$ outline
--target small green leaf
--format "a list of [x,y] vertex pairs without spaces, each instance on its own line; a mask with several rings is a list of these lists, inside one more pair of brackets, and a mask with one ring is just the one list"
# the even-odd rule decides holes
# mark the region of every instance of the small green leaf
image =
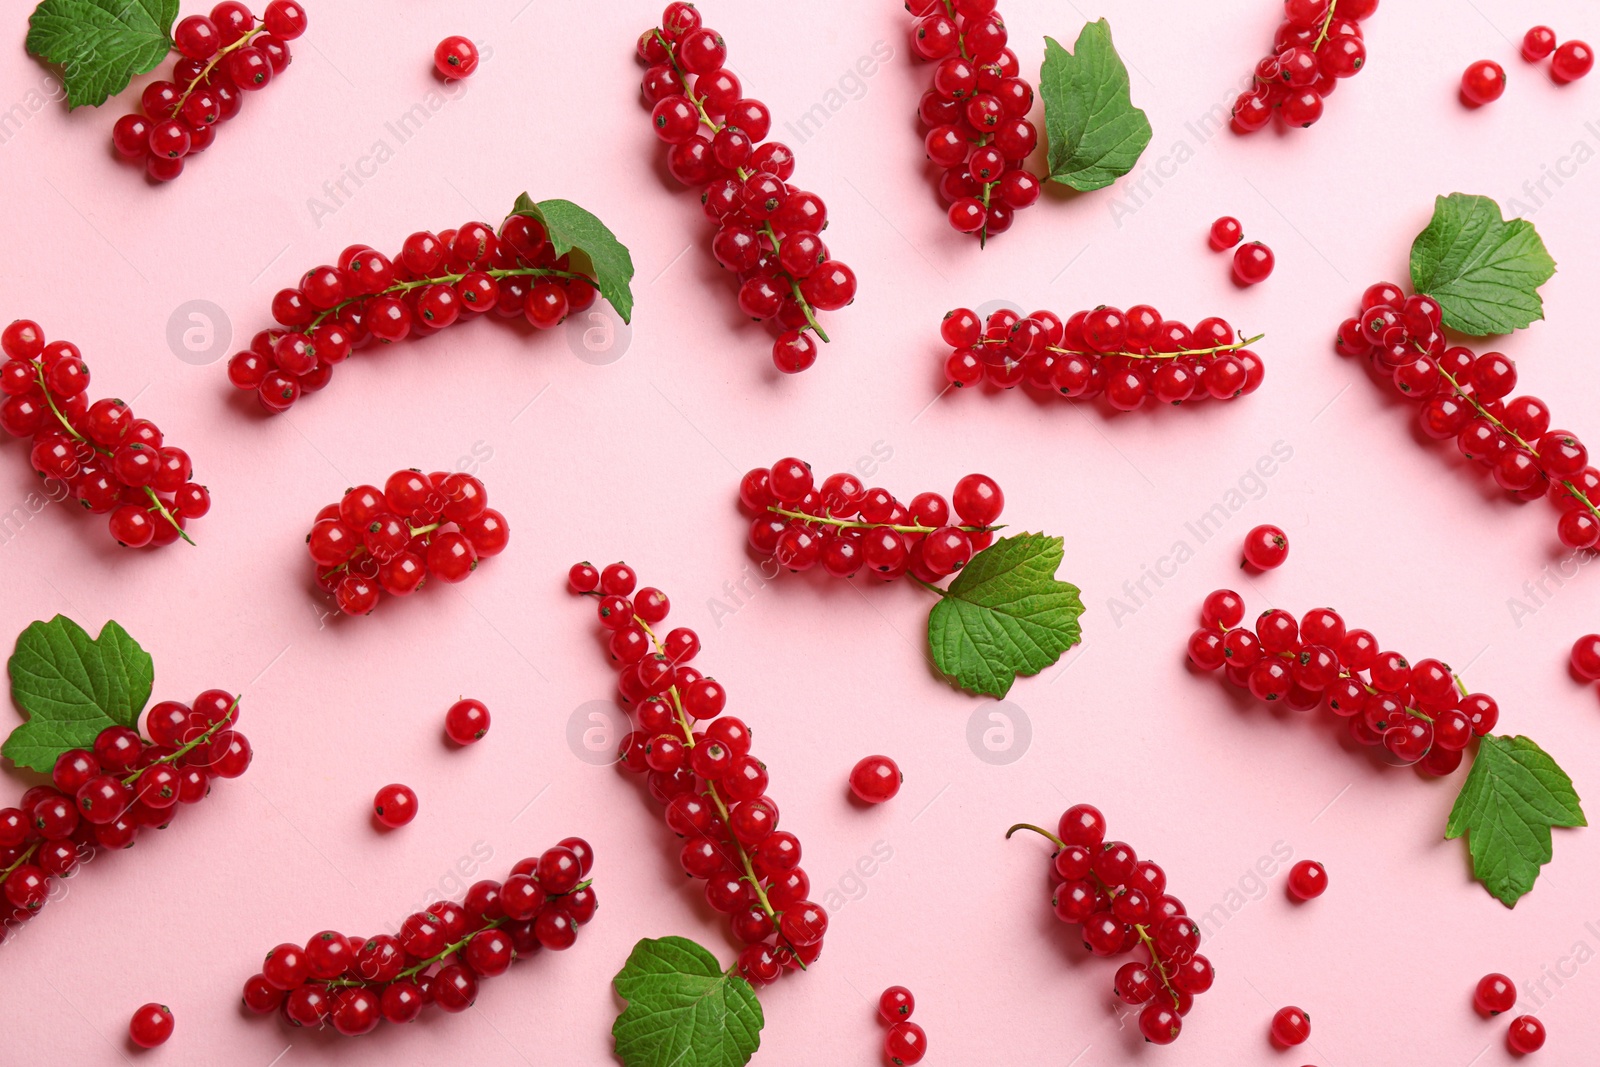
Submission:
[[1084,610],[1078,587],[1054,578],[1064,554],[1063,540],[1039,534],[1024,534],[1000,540],[974,557],[944,592],[929,617],[929,642],[936,668],[968,692],[1004,697],[1018,675],[1035,675],[1080,641],[1079,618]]
[[1106,187],[1131,170],[1151,140],[1152,130],[1145,113],[1131,103],[1129,74],[1114,47],[1109,23],[1103,19],[1084,25],[1072,53],[1051,37],[1045,39],[1046,53],[1040,77],[1040,93],[1044,102],[1050,180],[1084,192]]
[[595,215],[567,200],[553,199],[536,203],[525,193],[519,196],[512,214],[532,217],[543,224],[558,255],[571,254],[574,268],[593,278],[600,293],[613,307],[625,323],[630,322],[633,302],[630,286],[634,268],[629,251]]
[[108,622],[94,640],[76,622],[59,615],[49,622],[33,622],[18,638],[16,649],[9,661],[13,700],[29,719],[11,733],[0,753],[17,765],[48,773],[59,755],[72,748],[88,748],[102,729],[115,725],[134,727],[151,694],[153,679],[152,659],[116,622]]
[[617,1056],[626,1067],[743,1067],[759,1047],[764,1015],[753,988],[742,976],[724,974],[714,955],[697,944],[681,937],[640,940],[613,981],[617,993],[629,1003],[612,1026]]
[[179,0],[43,0],[32,14],[25,46],[29,53],[61,68],[70,109],[85,105],[97,106],[127,87],[133,77],[154,70],[172,49],[171,29],[178,12]]
[[1543,318],[1543,305],[1537,289],[1555,273],[1556,265],[1532,224],[1524,219],[1503,220],[1499,206],[1490,198],[1457,193],[1437,198],[1433,219],[1414,241],[1411,254],[1411,272],[1414,289],[1433,298],[1441,305],[1445,326],[1475,337],[1508,333]]
[[1532,888],[1542,866],[1553,856],[1551,828],[1585,826],[1586,820],[1569,776],[1536,743],[1525,737],[1483,736],[1472,767],[1453,808],[1446,831],[1447,840],[1467,835],[1476,878],[1495,896],[1510,908]]

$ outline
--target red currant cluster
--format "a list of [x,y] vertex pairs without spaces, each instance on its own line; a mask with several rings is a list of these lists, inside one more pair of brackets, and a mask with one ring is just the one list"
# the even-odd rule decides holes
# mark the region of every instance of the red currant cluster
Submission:
[[1339,80],[1353,76],[1364,67],[1366,52],[1360,23],[1376,10],[1379,0],[1285,0],[1285,17],[1275,34],[1272,54],[1262,59],[1255,68],[1255,87],[1239,96],[1232,109],[1232,127],[1237,134],[1249,134],[1267,127],[1276,111],[1288,127],[1311,127],[1323,114],[1324,98],[1334,92]]
[[536,329],[549,329],[563,322],[570,311],[586,310],[598,297],[595,281],[575,268],[569,255],[557,256],[544,226],[535,218],[513,213],[497,232],[485,222],[467,222],[457,229],[412,233],[393,259],[365,245],[352,245],[342,252],[336,265],[321,265],[305,273],[298,287],[280,290],[272,301],[272,315],[282,328],[257,332],[249,348],[232,356],[227,370],[235,388],[255,392],[266,411],[276,414],[288,409],[305,393],[320,390],[329,383],[335,366],[372,341],[388,344],[413,336],[424,337],[492,311],[500,318],[525,317]]
[[286,942],[267,954],[261,972],[245,981],[243,1003],[258,1015],[279,1011],[292,1026],[320,1028],[329,1022],[340,1035],[357,1036],[372,1032],[381,1022],[410,1023],[430,1005],[449,1013],[461,1013],[475,1004],[481,979],[503,975],[515,961],[545,949],[561,951],[575,944],[579,928],[594,916],[598,902],[588,876],[594,860],[590,846],[581,838],[568,838],[539,856],[519,860],[503,883],[486,879],[471,886],[460,903],[441,901],[406,917],[396,935],[380,934],[366,940],[330,930],[317,933],[303,946]]
[[1027,118],[1034,100],[1033,86],[1021,77],[1017,55],[1007,47],[1008,35],[1004,22],[996,12],[996,0],[907,0],[907,9],[918,19],[913,28],[912,49],[923,60],[936,62],[931,88],[922,95],[917,113],[926,130],[925,146],[928,157],[941,171],[937,189],[948,206],[949,224],[958,231],[977,235],[981,242],[1012,227],[1015,212],[1033,205],[1041,196],[1042,180],[1023,165],[1039,141],[1036,128]]
[[751,752],[752,732],[743,721],[723,714],[727,694],[721,684],[689,665],[701,648],[695,631],[681,626],[660,637],[655,629],[671,611],[667,596],[657,588],[636,588],[636,572],[621,562],[599,570],[585,562],[569,569],[569,590],[595,598],[613,665],[619,670],[619,699],[630,709],[635,728],[619,744],[619,762],[630,772],[645,775],[649,794],[663,807],[666,826],[685,840],[678,859],[688,876],[705,882],[705,899],[714,910],[728,916],[734,937],[745,946],[738,957],[737,972],[756,987],[775,982],[785,970],[808,967],[819,957],[829,921],[825,909],[807,899],[811,884],[800,864],[801,844],[795,834],[778,829],[780,808],[767,793],[768,771]]
[[1349,629],[1338,611],[1315,607],[1298,620],[1282,609],[1263,612],[1253,628],[1242,626],[1246,604],[1236,591],[1217,590],[1205,598],[1199,627],[1188,640],[1188,656],[1195,666],[1212,672],[1221,668],[1229,681],[1265,702],[1282,701],[1296,711],[1310,711],[1322,707],[1347,720],[1350,736],[1365,746],[1382,746],[1401,765],[1419,764],[1426,773],[1441,777],[1456,771],[1468,742],[1491,731],[1498,721],[1498,703],[1486,694],[1469,693],[1448,665],[1434,658],[1412,662],[1397,652],[1382,650],[1375,636],[1365,629]]
[[184,531],[188,521],[206,515],[211,503],[208,489],[191,481],[192,464],[185,450],[165,445],[162,431],[150,420],[134,417],[130,408],[118,398],[89,402],[87,391],[91,376],[78,348],[66,340],[49,343],[37,323],[18,319],[0,333],[0,348],[7,360],[0,367],[0,391],[6,398],[0,406],[0,427],[13,436],[32,438],[31,463],[40,476],[64,483],[81,506],[94,514],[108,514],[111,536],[126,547],[164,546],[189,537]]
[[1530,396],[1511,397],[1518,380],[1516,365],[1498,351],[1476,355],[1467,347],[1447,345],[1438,304],[1425,295],[1406,295],[1394,284],[1378,283],[1365,290],[1359,314],[1340,325],[1335,346],[1343,354],[1369,357],[1372,372],[1402,395],[1418,403],[1421,429],[1434,440],[1454,440],[1462,454],[1487,468],[1499,486],[1521,502],[1549,496],[1561,513],[1556,530],[1562,543],[1576,550],[1600,545],[1600,471],[1590,465],[1586,447],[1570,431],[1550,429],[1550,410],[1542,399]]
[[1208,991],[1215,981],[1211,961],[1198,953],[1201,937],[1198,925],[1189,917],[1181,901],[1166,893],[1167,877],[1160,865],[1139,858],[1132,847],[1120,841],[1106,841],[1107,823],[1101,812],[1091,805],[1081,804],[1070,807],[1061,817],[1056,834],[1028,823],[1011,827],[1006,837],[1023,828],[1040,834],[1056,844],[1051,873],[1054,912],[1060,920],[1079,925],[1084,944],[1094,956],[1109,957],[1144,948],[1144,959],[1123,964],[1114,975],[1114,993],[1126,1004],[1143,1007],[1139,1018],[1140,1032],[1148,1042],[1163,1045],[1176,1041],[1195,996]]
[[320,589],[333,594],[341,611],[348,615],[368,615],[376,608],[381,592],[403,597],[417,591],[430,576],[452,584],[463,581],[475,570],[480,560],[500,554],[508,544],[509,528],[504,514],[488,507],[486,488],[476,477],[462,473],[423,473],[415,468],[392,473],[382,489],[367,484],[347,490],[341,500],[320,510],[306,539]]
[[143,827],[167,828],[181,805],[196,804],[209,794],[211,778],[235,779],[247,770],[253,754],[247,738],[233,729],[238,719],[238,698],[222,690],[207,690],[190,705],[165,700],[150,709],[145,724],[148,742],[128,726],[109,726],[98,735],[90,748],[66,750],[55,761],[51,784],[29,788],[17,807],[0,809],[0,882],[5,906],[0,913],[0,942],[18,925],[32,919],[51,896],[50,878],[68,878],[97,848],[118,849],[130,847]]
[[827,226],[827,209],[821,197],[788,184],[796,166],[793,151],[778,141],[764,143],[772,122],[767,105],[743,95],[739,78],[726,68],[727,48],[721,35],[704,26],[692,3],[676,2],[667,5],[659,27],[645,31],[638,40],[637,54],[648,67],[642,82],[643,102],[652,109],[652,126],[668,147],[667,169],[684,186],[700,189],[705,214],[719,226],[710,245],[716,260],[739,278],[738,306],[749,317],[775,322],[780,332],[772,351],[775,366],[787,374],[810,368],[817,356],[816,338],[829,341],[814,312],[838,310],[853,301],[857,288],[856,274],[844,263],[832,258],[819,233]]
[[753,516],[748,543],[756,553],[798,573],[820,564],[833,577],[850,578],[863,569],[886,582],[908,575],[921,582],[934,583],[949,577],[992,543],[1005,498],[997,482],[982,474],[971,474],[959,480],[950,500],[937,493],[923,492],[904,505],[885,489],[867,487],[851,473],[835,473],[816,486],[810,465],[797,458],[784,458],[767,468],[755,468],[742,477],[739,493],[742,506]]
[[882,992],[878,1005],[879,1018],[888,1026],[884,1042],[884,1057],[896,1067],[908,1067],[921,1061],[927,1052],[926,1034],[921,1026],[910,1021],[915,1005],[915,1000],[910,990],[902,986],[892,986]]
[[1064,321],[1049,311],[1037,311],[1025,317],[1005,308],[994,312],[984,321],[971,309],[959,308],[945,314],[940,336],[953,350],[945,359],[946,379],[961,389],[985,382],[1004,390],[1023,384],[1042,393],[1052,391],[1074,400],[1102,397],[1113,410],[1130,411],[1150,400],[1173,405],[1206,398],[1230,399],[1256,391],[1264,377],[1264,363],[1248,346],[1262,337],[1241,338],[1227,321],[1216,317],[1204,318],[1192,328],[1175,320],[1165,320],[1153,306],[1138,305],[1125,309],[1103,306],[1074,313]]
[[212,144],[218,126],[240,114],[245,94],[265,88],[293,59],[287,42],[303,34],[308,23],[304,8],[293,0],[271,0],[259,21],[247,6],[237,0],[223,0],[207,15],[192,15],[179,22],[173,32],[175,50],[183,57],[176,62],[171,79],[153,81],[141,92],[142,113],[126,114],[114,124],[112,139],[115,150],[123,159],[143,164],[150,179],[164,183],[181,175],[187,157],[203,151]]

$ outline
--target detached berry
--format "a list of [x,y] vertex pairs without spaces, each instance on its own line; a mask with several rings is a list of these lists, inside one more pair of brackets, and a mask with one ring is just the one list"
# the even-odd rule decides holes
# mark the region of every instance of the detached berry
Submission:
[[1224,216],[1217,219],[1210,228],[1208,241],[1212,249],[1219,252],[1236,246],[1242,238],[1243,233],[1241,224],[1235,217]]
[[165,1043],[172,1035],[174,1028],[174,1020],[170,1009],[163,1005],[151,1003],[143,1006],[134,1013],[129,1024],[129,1036],[135,1045],[145,1049],[155,1048]]
[[448,80],[456,80],[468,77],[477,69],[479,62],[479,51],[471,40],[462,36],[452,36],[444,39],[437,46],[434,53],[434,63],[438,73]]
[[1519,1054],[1528,1054],[1539,1050],[1545,1044],[1546,1032],[1543,1023],[1533,1015],[1522,1015],[1513,1020],[1508,1030],[1507,1045],[1512,1052]]
[[1240,246],[1235,252],[1232,263],[1233,276],[1236,282],[1243,286],[1251,286],[1265,280],[1273,271],[1275,264],[1275,258],[1270,248],[1259,242],[1252,242]]
[[897,1067],[919,1063],[925,1056],[927,1049],[927,1041],[925,1031],[915,1022],[903,1021],[891,1025],[885,1037],[885,1054],[891,1064]]
[[1310,1017],[1296,1007],[1286,1007],[1278,1010],[1272,1018],[1271,1027],[1271,1035],[1274,1041],[1285,1047],[1297,1046],[1305,1042],[1310,1036]]
[[860,800],[869,804],[879,804],[893,798],[898,792],[903,781],[903,775],[893,760],[885,756],[868,756],[859,761],[852,770],[849,781],[851,791]]
[[[1570,40],[1556,48],[1551,60],[1552,77],[1559,83],[1566,84],[1588,75],[1594,64],[1594,52],[1584,41]],[[1529,1021],[1538,1022],[1529,1015]]]
[[1280,528],[1270,525],[1260,525],[1251,530],[1245,539],[1243,553],[1245,563],[1259,570],[1272,570],[1283,564],[1287,558],[1289,547],[1287,536]]
[[486,705],[474,699],[462,699],[451,706],[446,715],[446,733],[452,741],[459,745],[470,745],[483,738],[488,731],[490,724],[490,715]]
[[1600,635],[1591,634],[1580,638],[1575,644],[1572,650],[1570,660],[1574,673],[1587,682],[1600,680]]
[[384,826],[391,829],[409,824],[416,817],[418,806],[417,796],[411,788],[401,784],[390,784],[379,790],[374,801],[374,813],[378,821]]
[[1478,981],[1474,994],[1474,1004],[1478,1011],[1487,1015],[1497,1015],[1510,1010],[1515,1005],[1517,997],[1515,984],[1506,976],[1498,973],[1489,973]]
[[1489,60],[1481,60],[1470,65],[1463,74],[1461,82],[1461,96],[1471,106],[1480,106],[1496,100],[1503,94],[1506,84],[1506,74],[1499,64]]
[[1552,28],[1537,24],[1526,32],[1521,48],[1521,54],[1527,62],[1536,62],[1549,56],[1556,49],[1557,37]]
[[1328,879],[1325,868],[1319,863],[1312,861],[1300,861],[1291,868],[1288,880],[1288,890],[1295,899],[1303,901],[1319,897],[1327,889]]
[[891,1024],[909,1020],[914,1012],[915,1000],[910,990],[903,986],[896,986],[886,988],[880,996],[878,1008],[881,1021]]

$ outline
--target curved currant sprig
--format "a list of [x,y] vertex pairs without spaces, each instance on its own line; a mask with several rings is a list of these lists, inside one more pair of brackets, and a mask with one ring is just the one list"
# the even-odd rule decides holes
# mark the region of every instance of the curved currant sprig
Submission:
[[[666,54],[666,58],[683,87],[682,94],[695,108],[702,124],[714,135],[722,132],[727,126],[711,116],[705,104],[705,98],[689,82],[689,74],[681,65],[672,43],[659,28],[651,31]],[[815,333],[821,342],[830,343],[830,338],[817,320],[814,309],[803,294],[798,280],[786,273],[791,297],[802,310],[807,324],[805,328]],[[758,231],[766,241],[771,255],[778,256],[782,248],[782,240],[770,219],[762,220]],[[757,172],[742,165],[733,170],[740,181],[746,181]]]

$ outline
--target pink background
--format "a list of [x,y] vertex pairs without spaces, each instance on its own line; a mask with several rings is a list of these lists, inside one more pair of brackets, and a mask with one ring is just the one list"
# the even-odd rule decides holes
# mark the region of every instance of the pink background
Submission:
[[[1555,863],[1513,913],[1471,882],[1463,844],[1441,840],[1456,785],[1380,766],[1309,717],[1271,714],[1186,671],[1180,651],[1207,590],[1239,582],[1253,609],[1333,604],[1406,654],[1444,656],[1503,704],[1503,728],[1537,738],[1596,803],[1596,694],[1567,675],[1570,642],[1594,628],[1594,573],[1580,573],[1518,621],[1508,601],[1565,564],[1548,505],[1513,506],[1447,448],[1419,448],[1411,414],[1329,350],[1332,331],[1370,281],[1399,277],[1436,194],[1458,190],[1521,200],[1561,267],[1544,291],[1550,320],[1500,342],[1563,425],[1590,436],[1600,388],[1592,368],[1598,82],[1556,88],[1512,46],[1535,16],[1567,36],[1600,35],[1595,15],[1578,1],[1386,4],[1367,25],[1371,67],[1341,88],[1312,132],[1208,137],[1199,123],[1264,53],[1279,14],[1272,0],[1199,5],[1003,3],[1026,72],[1036,73],[1046,32],[1070,42],[1087,16],[1108,16],[1156,134],[1139,170],[1109,191],[1038,205],[986,251],[948,230],[935,204],[911,114],[931,72],[911,59],[899,4],[709,3],[703,10],[800,159],[797,181],[828,198],[832,249],[861,274],[861,298],[826,321],[835,340],[809,374],[777,380],[765,331],[740,320],[692,194],[668,188],[636,91],[633,38],[657,16],[656,4],[434,3],[322,2],[293,64],[172,187],[153,188],[109,158],[117,109],[36,108],[0,145],[8,210],[3,309],[83,346],[99,395],[123,395],[191,452],[217,503],[188,546],[135,556],[113,547],[99,522],[52,505],[1,546],[0,635],[63,611],[94,629],[115,617],[156,656],[156,699],[239,689],[256,764],[171,828],[91,864],[25,935],[3,947],[5,1062],[118,1063],[128,1017],[145,1000],[170,1004],[178,1033],[149,1059],[183,1065],[425,1062],[449,1056],[495,1063],[609,1063],[613,976],[639,937],[685,934],[731,959],[730,939],[676,870],[676,847],[636,783],[575,757],[567,729],[613,686],[589,609],[562,591],[569,562],[625,558],[671,594],[749,723],[832,927],[822,965],[767,992],[761,1064],[880,1063],[876,992],[897,981],[915,990],[935,1063],[1503,1064],[1505,1026],[1470,1011],[1472,983],[1490,969],[1511,974],[1551,1031],[1540,1063],[1584,1063],[1600,1041],[1597,996],[1600,856],[1588,831],[1558,831]],[[356,240],[394,250],[410,230],[500,218],[521,190],[591,207],[630,245],[638,270],[632,343],[581,361],[583,322],[542,338],[489,321],[354,360],[328,390],[270,422],[229,393],[222,366],[168,343],[169,316],[191,299],[224,308],[237,348],[267,322],[271,293]],[[877,482],[907,496],[982,469],[1006,487],[1009,523],[1066,537],[1065,577],[1085,587],[1085,644],[997,708],[935,680],[921,660],[926,593],[787,575],[736,605],[721,590],[752,568],[733,501],[739,473],[789,453],[841,470],[878,448]],[[488,982],[475,1010],[350,1042],[243,1015],[237,991],[269,947],[329,927],[374,934],[456,884],[458,862],[489,878],[570,833],[595,844],[601,911],[575,948]],[[1014,395],[941,395],[936,323],[948,307],[999,300],[1059,310],[1147,301],[1188,322],[1213,313],[1267,335],[1265,388],[1239,403],[1115,416]],[[1014,820],[1050,823],[1074,801],[1094,801],[1197,915],[1221,904],[1206,950],[1220,973],[1171,1052],[1145,1048],[1109,998],[1115,962],[1090,959],[1049,913],[1045,842],[1001,837]],[[311,588],[302,539],[315,511],[356,481],[473,461],[515,530],[510,550],[464,583],[341,621]],[[428,63],[434,43],[456,31],[483,42],[485,64],[402,146],[384,125],[439,90]],[[1243,293],[1203,237],[1223,212],[1278,252],[1274,277]],[[894,803],[861,811],[844,796],[850,765],[879,750],[900,760],[907,782]],[[1185,530],[1277,447],[1293,453],[1207,544]],[[0,105],[50,90],[13,5]],[[1289,566],[1263,578],[1235,567],[1244,531],[1270,520],[1294,539]],[[481,697],[496,715],[486,742],[454,751],[440,740],[443,710],[461,693]],[[1460,70],[1480,56],[1501,60],[1512,82],[1501,102],[1470,113],[1454,97]],[[1031,722],[1031,747],[1007,766],[981,760],[967,741],[996,715]],[[407,830],[379,835],[367,818],[373,791],[392,780],[417,788],[422,814]],[[1275,852],[1327,863],[1333,888],[1309,907],[1288,904]],[[330,215],[307,206],[382,139],[394,152]],[[1266,1023],[1286,1003],[1313,1014],[1312,1045],[1274,1052]],[[1196,554],[1138,606],[1119,591],[1186,541]],[[0,444],[0,505],[19,503],[34,485],[22,447]],[[830,117],[804,141],[784,128],[821,102]],[[858,82],[849,73],[876,49],[894,56]],[[7,770],[11,796],[35,779]]]

